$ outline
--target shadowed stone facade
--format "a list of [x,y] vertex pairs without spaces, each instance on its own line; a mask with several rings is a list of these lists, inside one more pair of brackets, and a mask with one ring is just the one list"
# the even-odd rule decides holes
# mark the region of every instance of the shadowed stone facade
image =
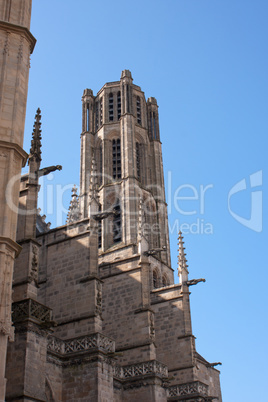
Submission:
[[[189,297],[189,287],[203,280],[189,280],[182,235],[179,233],[179,257],[178,268],[179,284],[174,284],[174,271],[171,267],[160,136],[158,120],[158,107],[155,98],[146,99],[140,87],[133,84],[131,73],[124,69],[120,81],[105,84],[95,97],[90,89],[85,90],[82,99],[82,111],[80,197],[74,187],[66,225],[50,230],[37,213],[19,216],[17,240],[23,249],[15,264],[13,291],[13,319],[15,330],[15,342],[9,344],[6,373],[8,379],[6,401],[144,401],[221,401],[219,372],[195,351],[195,339],[192,333]],[[46,172],[40,170],[41,154],[41,115],[39,109],[36,114],[29,160],[29,175],[22,176],[20,191],[20,209],[26,211],[37,211],[38,177]]]

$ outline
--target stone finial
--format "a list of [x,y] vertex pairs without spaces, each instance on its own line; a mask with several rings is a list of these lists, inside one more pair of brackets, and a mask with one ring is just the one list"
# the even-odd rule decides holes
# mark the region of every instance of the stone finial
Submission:
[[129,79],[133,80],[132,75],[130,71],[131,70],[123,70],[121,74],[121,79],[126,78],[131,78]]
[[93,97],[93,93],[92,89],[90,89],[86,88],[83,92],[83,97],[89,96],[87,97]]
[[31,144],[30,152],[29,157],[29,161],[34,159],[38,162],[41,162],[41,137],[41,112],[40,108],[38,108],[35,117],[35,121],[33,126],[33,130]]
[[79,199],[77,193],[77,188],[75,184],[72,189],[72,198],[70,204],[67,218],[66,222],[67,224],[75,222],[79,220],[81,216],[79,205]]
[[178,274],[180,282],[180,284],[182,284],[188,281],[188,274],[189,274],[186,256],[185,249],[183,246],[184,245],[182,233],[183,232],[179,231],[178,244],[179,248],[178,251],[179,252],[178,259]]

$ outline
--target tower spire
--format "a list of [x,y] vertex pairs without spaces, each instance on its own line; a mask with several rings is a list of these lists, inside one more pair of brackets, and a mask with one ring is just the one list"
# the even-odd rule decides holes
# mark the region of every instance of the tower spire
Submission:
[[182,284],[188,281],[188,274],[189,274],[186,256],[185,250],[182,233],[183,232],[179,231],[178,242],[179,249],[178,250],[179,253],[178,258],[178,274],[180,282],[180,284]]
[[36,112],[34,125],[33,126],[33,130],[29,158],[29,162],[34,159],[35,161],[40,163],[42,159],[41,158],[41,138],[42,140],[41,133],[41,111],[39,107]]

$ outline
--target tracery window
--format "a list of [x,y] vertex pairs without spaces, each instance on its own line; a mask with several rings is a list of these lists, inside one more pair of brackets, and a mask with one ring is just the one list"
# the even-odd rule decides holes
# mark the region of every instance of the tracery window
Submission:
[[109,95],[109,121],[113,121],[114,119],[114,104],[113,95],[111,92]]
[[112,144],[112,155],[113,173],[113,178],[114,180],[119,179],[121,179],[121,150],[120,139],[113,139]]
[[117,119],[119,120],[121,116],[121,93],[122,92],[118,91],[117,96]]
[[136,103],[137,109],[137,123],[141,125],[141,105],[140,98],[138,95]]
[[122,233],[121,214],[121,209],[119,200],[117,200],[114,210],[115,214],[113,220],[113,239],[114,243],[117,243],[122,241]]

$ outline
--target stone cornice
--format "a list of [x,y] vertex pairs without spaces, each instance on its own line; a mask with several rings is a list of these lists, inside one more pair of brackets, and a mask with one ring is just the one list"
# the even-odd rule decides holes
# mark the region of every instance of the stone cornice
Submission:
[[0,148],[3,147],[3,148],[12,149],[22,158],[23,161],[23,165],[24,167],[28,158],[28,154],[24,151],[22,147],[15,143],[11,142],[4,141],[0,140]]
[[13,33],[22,35],[26,38],[30,45],[30,51],[32,55],[36,43],[36,39],[26,27],[24,27],[14,24],[4,21],[0,20],[0,30],[1,28],[5,30]]
[[15,256],[18,257],[19,253],[20,254],[22,247],[14,241],[11,239],[6,237],[0,236],[0,244],[4,244],[8,247],[14,252],[15,252]]

